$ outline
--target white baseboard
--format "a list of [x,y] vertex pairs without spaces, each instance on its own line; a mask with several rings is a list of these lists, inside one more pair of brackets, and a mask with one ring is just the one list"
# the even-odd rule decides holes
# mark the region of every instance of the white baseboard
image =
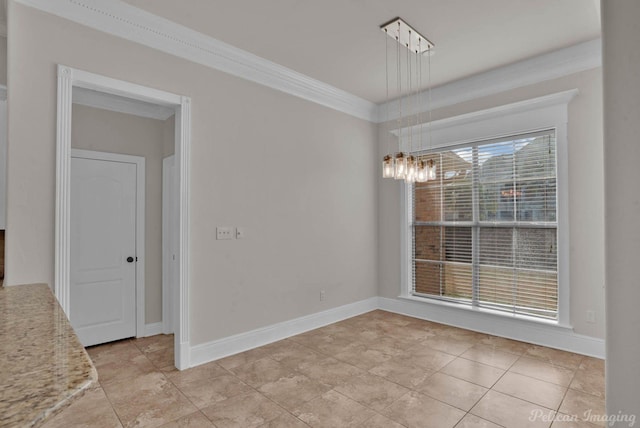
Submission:
[[503,316],[477,312],[467,309],[447,307],[440,305],[401,299],[379,297],[379,309],[400,314],[475,331],[544,346],[568,351],[599,358],[605,358],[605,340],[574,333],[571,328],[540,324],[529,321],[510,318]]
[[324,311],[275,324],[247,332],[209,342],[193,346],[190,351],[190,367],[202,364],[290,337],[377,309],[378,305],[378,296]]
[[144,332],[143,333],[140,337],[145,337],[163,334],[163,323],[161,322],[156,322],[158,323],[153,323],[145,324]]

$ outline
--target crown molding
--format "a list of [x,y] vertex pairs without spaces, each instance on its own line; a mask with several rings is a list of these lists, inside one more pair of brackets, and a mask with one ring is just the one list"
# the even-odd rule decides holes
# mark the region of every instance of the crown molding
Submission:
[[[444,107],[549,80],[600,67],[602,62],[601,47],[601,39],[598,38],[527,59],[437,87],[431,89],[431,108],[429,104],[427,91],[420,92],[417,104],[414,96],[403,99],[403,111],[408,115]],[[398,119],[399,113],[398,99],[379,105],[378,123]],[[389,112],[387,120],[387,107]]]
[[374,123],[378,115],[376,104],[369,101],[285,67],[163,18],[137,8],[118,0],[105,1],[101,0],[16,0],[20,3],[130,41],[245,79]]
[[[15,0],[21,3],[118,37],[221,71],[374,123],[398,119],[398,100],[378,105],[352,94],[183,26],[117,0]],[[403,111],[410,115],[467,101],[569,75],[601,66],[601,39],[595,39],[524,60],[436,87],[431,90],[431,107],[424,92],[419,95],[418,103],[414,103],[414,97],[405,98]]]

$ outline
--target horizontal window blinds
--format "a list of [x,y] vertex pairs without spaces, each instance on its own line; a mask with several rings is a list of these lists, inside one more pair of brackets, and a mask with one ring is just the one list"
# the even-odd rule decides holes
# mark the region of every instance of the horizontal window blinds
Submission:
[[555,134],[553,130],[476,143],[435,151],[416,154],[424,160],[433,159],[438,166],[436,180],[412,185],[412,222],[411,226],[413,249],[412,272],[413,294],[421,296],[449,300],[471,305],[539,317],[556,319],[558,303],[556,191],[556,145]]

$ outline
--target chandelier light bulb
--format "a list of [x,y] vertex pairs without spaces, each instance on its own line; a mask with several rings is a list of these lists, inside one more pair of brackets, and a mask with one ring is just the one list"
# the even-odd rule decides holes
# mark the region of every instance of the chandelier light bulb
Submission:
[[404,179],[406,174],[406,158],[402,152],[400,152],[396,154],[395,159],[395,163],[394,178],[400,180],[400,179]]
[[436,165],[435,163],[431,158],[428,162],[428,180],[436,180],[437,175],[436,174]]
[[382,169],[383,167],[383,178],[393,178],[394,176],[394,160],[392,156],[388,154],[383,158]]
[[408,183],[412,183],[416,181],[417,166],[415,157],[413,155],[409,155],[406,159],[406,168],[405,181]]
[[416,181],[417,182],[422,183],[427,181],[428,179],[428,173],[426,164],[424,160],[419,160],[417,164]]

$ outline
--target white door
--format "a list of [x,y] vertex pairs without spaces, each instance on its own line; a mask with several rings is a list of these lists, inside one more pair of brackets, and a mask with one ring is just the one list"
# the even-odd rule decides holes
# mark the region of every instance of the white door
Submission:
[[71,162],[71,237],[70,320],[84,347],[120,339],[136,336],[136,188],[137,164],[131,163],[72,157]]

